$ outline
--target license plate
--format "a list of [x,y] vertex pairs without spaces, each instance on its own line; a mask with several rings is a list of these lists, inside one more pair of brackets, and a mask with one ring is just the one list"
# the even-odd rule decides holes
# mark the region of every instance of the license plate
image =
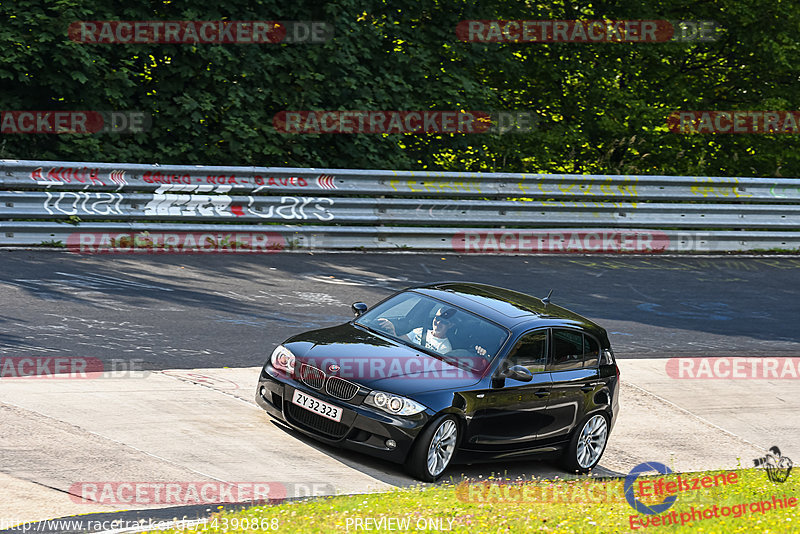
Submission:
[[342,409],[322,401],[306,394],[298,390],[294,390],[292,401],[295,404],[319,415],[335,421],[340,422],[342,414]]

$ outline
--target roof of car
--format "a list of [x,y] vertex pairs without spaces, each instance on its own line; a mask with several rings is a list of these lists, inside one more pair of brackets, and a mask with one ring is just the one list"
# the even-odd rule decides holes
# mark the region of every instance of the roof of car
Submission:
[[552,303],[545,303],[541,299],[515,291],[484,284],[465,282],[440,282],[418,287],[413,289],[470,310],[509,328],[515,327],[523,323],[542,322],[560,322],[593,330],[602,328],[583,316]]

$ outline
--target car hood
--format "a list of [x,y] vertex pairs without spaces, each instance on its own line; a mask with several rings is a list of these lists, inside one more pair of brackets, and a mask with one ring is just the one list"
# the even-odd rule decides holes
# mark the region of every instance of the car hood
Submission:
[[[298,361],[320,369],[328,376],[335,375],[370,388],[403,395],[446,389],[462,389],[477,383],[481,378],[483,370],[473,371],[464,366],[449,362],[385,337],[373,333],[352,323],[308,332],[290,338],[284,345],[295,353]],[[297,363],[295,372],[300,372],[301,366]]]

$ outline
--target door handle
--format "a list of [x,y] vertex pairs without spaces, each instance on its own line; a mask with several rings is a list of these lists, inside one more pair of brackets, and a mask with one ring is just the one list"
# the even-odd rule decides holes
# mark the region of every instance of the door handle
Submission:
[[534,393],[537,397],[542,398],[550,395],[550,391],[545,389],[540,389]]
[[580,388],[583,392],[587,392],[591,391],[597,386],[602,384],[602,382],[595,382],[587,384]]

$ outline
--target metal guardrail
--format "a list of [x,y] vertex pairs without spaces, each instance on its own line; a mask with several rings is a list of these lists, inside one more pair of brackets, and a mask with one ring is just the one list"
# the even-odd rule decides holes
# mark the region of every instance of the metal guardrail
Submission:
[[483,225],[489,221],[537,227],[558,225],[576,227],[590,225],[612,225],[616,227],[737,228],[794,228],[800,220],[800,205],[726,204],[711,205],[705,204],[545,201],[523,201],[419,199],[389,199],[281,196],[242,196],[159,193],[155,194],[71,191],[48,192],[16,191],[0,193],[0,204],[6,217],[48,219],[76,216],[83,220],[145,220],[267,222],[331,222],[341,224],[405,224]]
[[652,254],[675,252],[706,253],[795,248],[800,240],[787,232],[733,231],[620,230],[614,228],[550,229],[516,229],[396,227],[356,226],[342,227],[273,225],[269,226],[200,224],[172,225],[137,223],[94,223],[87,227],[47,222],[22,222],[18,223],[2,223],[2,244],[21,246],[59,241],[71,251],[90,254],[107,251],[125,253],[208,252],[254,252],[259,253],[296,250],[376,250],[383,251],[424,250],[462,253],[505,254],[550,253],[607,253]]
[[496,253],[580,252],[651,253],[678,251],[710,252],[800,248],[800,181],[791,179],[451,173],[318,169],[135,165],[127,164],[0,160],[0,245],[31,245],[54,242],[90,249],[130,244],[141,251],[183,250],[197,242],[256,244],[238,251],[305,249],[401,249]]
[[[197,193],[218,190],[233,194],[262,193],[349,195],[429,196],[494,198],[501,197],[521,197],[597,201],[642,199],[668,201],[710,200],[737,202],[800,202],[800,182],[794,179],[730,177],[686,177],[658,176],[474,173],[296,168],[159,165],[77,162],[0,160],[0,190],[52,188],[62,190],[123,191],[154,191],[163,186],[194,186]],[[192,189],[175,187],[172,191],[188,193]]]

